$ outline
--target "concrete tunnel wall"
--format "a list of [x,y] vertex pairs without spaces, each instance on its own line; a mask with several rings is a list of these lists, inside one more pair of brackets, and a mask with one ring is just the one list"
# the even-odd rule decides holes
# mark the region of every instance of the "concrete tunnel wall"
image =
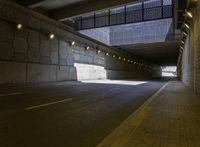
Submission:
[[[115,59],[110,56],[106,56],[105,53],[97,54],[96,50],[92,48],[98,48],[111,51],[111,49],[97,42],[92,41],[74,32],[64,25],[58,22],[16,4],[10,1],[2,0],[0,3],[0,84],[16,84],[33,83],[50,82],[72,80],[77,80],[77,70],[73,63],[77,63],[101,66],[105,68],[108,79],[149,77],[156,76],[160,76],[160,68],[155,66],[154,70],[150,69],[142,69],[129,63],[129,64]],[[101,74],[89,78],[83,75],[81,79],[100,79],[105,77],[98,76]],[[15,26],[16,23],[21,23],[25,26],[22,30],[17,30]],[[47,36],[50,32],[56,34],[56,38],[50,41]],[[91,68],[86,68],[83,72],[95,74],[95,70]],[[69,40],[74,40],[78,42],[76,46],[70,46],[68,39]],[[85,50],[85,45],[89,45],[91,46],[91,50]],[[122,57],[126,55],[121,54]]]
[[200,1],[197,1],[197,7],[194,11],[194,17],[192,22],[191,23],[191,28],[187,37],[185,44],[184,49],[179,67],[181,79],[184,83],[192,88],[193,88],[196,93],[200,94]]

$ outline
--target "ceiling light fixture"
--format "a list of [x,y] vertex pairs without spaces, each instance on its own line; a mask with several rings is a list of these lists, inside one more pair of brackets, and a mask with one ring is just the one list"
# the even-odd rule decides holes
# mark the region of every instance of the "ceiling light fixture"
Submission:
[[55,35],[51,33],[50,35],[49,33],[49,38],[50,40],[54,39]]
[[97,52],[98,54],[101,53],[101,50],[98,50]]
[[17,24],[16,27],[19,31],[20,30],[23,28],[23,25],[21,24]]
[[188,36],[188,32],[187,34],[184,30],[183,33],[183,35],[186,36]]
[[181,46],[180,47],[183,51],[184,48]]
[[72,46],[73,46],[77,43],[74,41],[73,41],[69,44]]
[[186,10],[185,11],[186,15],[190,18],[193,18],[192,12],[190,12]]
[[188,29],[190,29],[190,28],[189,24],[185,23],[182,24]]
[[86,50],[89,50],[91,48],[88,46],[87,45]]

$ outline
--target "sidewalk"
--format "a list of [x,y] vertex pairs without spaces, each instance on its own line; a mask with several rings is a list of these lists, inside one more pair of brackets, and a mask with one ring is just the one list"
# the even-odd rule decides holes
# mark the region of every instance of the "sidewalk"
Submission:
[[174,81],[168,83],[154,95],[142,106],[128,118],[117,128],[96,147],[199,147],[200,145],[200,98],[195,95],[190,89],[186,87],[180,82]]

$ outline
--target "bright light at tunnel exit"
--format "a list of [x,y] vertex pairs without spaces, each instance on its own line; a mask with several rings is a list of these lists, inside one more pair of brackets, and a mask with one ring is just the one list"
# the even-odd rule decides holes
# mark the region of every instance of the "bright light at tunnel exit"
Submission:
[[177,75],[177,67],[175,66],[163,66],[162,69],[162,77],[176,77]]
[[81,83],[86,83],[107,84],[124,85],[138,85],[147,83],[149,81],[145,81],[123,80],[111,80],[107,78],[107,72],[103,66],[100,66],[88,64],[75,63],[74,65],[75,65],[77,73],[77,80],[83,82]]

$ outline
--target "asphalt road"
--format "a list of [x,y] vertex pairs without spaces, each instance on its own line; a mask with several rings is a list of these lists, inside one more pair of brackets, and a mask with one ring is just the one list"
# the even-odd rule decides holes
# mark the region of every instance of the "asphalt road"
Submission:
[[124,120],[140,106],[163,85],[167,81],[148,81],[147,83],[131,84],[131,80],[128,83],[115,81],[112,85],[112,81],[109,83],[91,83],[69,82],[65,82],[49,85],[43,85],[23,87],[2,87],[0,90],[0,147],[94,147],[98,144],[118,126]]

